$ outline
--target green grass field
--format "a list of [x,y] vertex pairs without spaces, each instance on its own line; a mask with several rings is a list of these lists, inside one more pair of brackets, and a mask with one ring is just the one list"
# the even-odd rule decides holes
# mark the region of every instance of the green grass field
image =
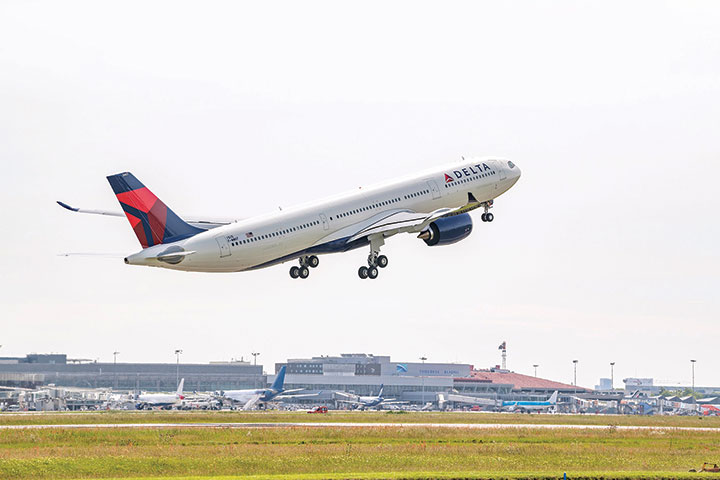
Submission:
[[398,412],[382,411],[378,412],[340,411],[332,411],[327,414],[309,414],[305,412],[261,411],[134,411],[127,412],[111,411],[75,413],[71,412],[16,414],[0,414],[0,425],[49,424],[154,423],[224,423],[327,422],[396,423],[462,423],[485,424],[552,424],[638,426],[703,427],[720,428],[720,417],[664,416],[627,416],[506,414],[463,412]]
[[[74,479],[95,478],[152,479],[265,478],[337,479],[504,478],[561,478],[564,471],[571,478],[720,478],[712,474],[688,473],[689,469],[699,467],[704,461],[720,462],[720,432],[669,430],[563,429],[508,428],[486,429],[403,427],[344,428],[340,427],[290,427],[273,429],[241,428],[185,428],[0,430],[0,479]],[[249,412],[153,412],[140,414],[124,413],[102,413],[86,415],[0,415],[0,423],[17,423],[23,418],[28,423],[64,423],[181,422],[218,422],[323,421],[465,422],[480,421],[499,424],[499,417],[510,423],[545,422],[551,423],[594,422],[596,417],[454,414],[419,414],[354,413],[325,415]],[[610,417],[616,423],[644,420],[644,424],[673,422],[680,426],[718,426],[716,419]]]

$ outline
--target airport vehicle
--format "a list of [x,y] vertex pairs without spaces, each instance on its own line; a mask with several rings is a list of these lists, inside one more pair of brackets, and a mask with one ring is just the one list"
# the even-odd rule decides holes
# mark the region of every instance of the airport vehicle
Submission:
[[398,401],[393,398],[384,398],[383,395],[384,385],[381,385],[377,396],[359,396],[357,395],[339,391],[334,392],[335,394],[344,398],[337,401],[339,402],[348,404],[362,410],[369,408],[381,408],[382,405],[393,405],[406,403],[408,402]]
[[170,409],[173,407],[179,406],[184,398],[183,392],[184,378],[180,380],[177,390],[174,394],[166,394],[162,393],[154,394],[141,394],[137,396],[136,403],[136,409],[140,410],[145,409],[151,409],[154,407],[160,407],[164,409]]
[[318,255],[343,252],[369,245],[368,263],[357,270],[361,279],[376,279],[379,270],[388,266],[388,257],[379,253],[386,239],[398,233],[414,233],[430,247],[454,244],[470,235],[474,224],[468,212],[478,208],[483,208],[482,222],[492,222],[495,216],[490,211],[495,199],[511,188],[520,178],[521,170],[509,160],[485,158],[481,159],[464,159],[460,162],[308,204],[244,220],[182,220],[130,172],[112,175],[107,178],[121,205],[123,212],[82,209],[58,202],[63,207],[74,212],[127,217],[143,249],[124,258],[126,264],[159,267],[176,270],[202,272],[237,272],[263,268],[297,259],[300,263],[289,270],[291,278],[308,278],[311,269],[319,265]]
[[308,411],[308,413],[312,413],[323,414],[328,413],[328,408],[325,406],[318,406]]
[[242,403],[242,410],[249,410],[257,406],[261,407],[271,401],[283,398],[297,398],[309,396],[317,396],[317,394],[301,394],[289,395],[287,394],[301,391],[304,389],[295,389],[287,390],[283,389],[286,370],[286,366],[282,366],[279,371],[271,387],[270,388],[254,389],[232,390],[224,391],[220,392],[220,396],[233,402]]

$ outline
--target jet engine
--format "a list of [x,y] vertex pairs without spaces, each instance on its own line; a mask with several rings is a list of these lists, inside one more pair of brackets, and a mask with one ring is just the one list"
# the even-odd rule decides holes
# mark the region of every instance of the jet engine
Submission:
[[453,244],[469,236],[472,230],[472,219],[468,213],[464,213],[459,215],[441,218],[429,224],[427,228],[418,235],[418,238],[422,239],[428,246],[445,245]]

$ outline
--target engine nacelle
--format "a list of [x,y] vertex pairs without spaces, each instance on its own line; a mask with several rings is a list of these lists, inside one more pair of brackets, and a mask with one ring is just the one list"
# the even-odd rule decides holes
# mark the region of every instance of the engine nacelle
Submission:
[[423,239],[428,246],[445,245],[453,244],[469,236],[472,231],[472,219],[468,213],[458,215],[449,217],[441,218],[431,223],[428,228],[419,234],[417,237]]

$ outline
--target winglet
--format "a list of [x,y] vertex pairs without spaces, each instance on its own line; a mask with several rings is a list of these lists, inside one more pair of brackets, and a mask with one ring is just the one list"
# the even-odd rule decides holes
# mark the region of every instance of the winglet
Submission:
[[72,207],[65,203],[60,201],[55,202],[60,205],[62,207],[66,209],[74,212],[78,212],[80,208],[76,208]]

